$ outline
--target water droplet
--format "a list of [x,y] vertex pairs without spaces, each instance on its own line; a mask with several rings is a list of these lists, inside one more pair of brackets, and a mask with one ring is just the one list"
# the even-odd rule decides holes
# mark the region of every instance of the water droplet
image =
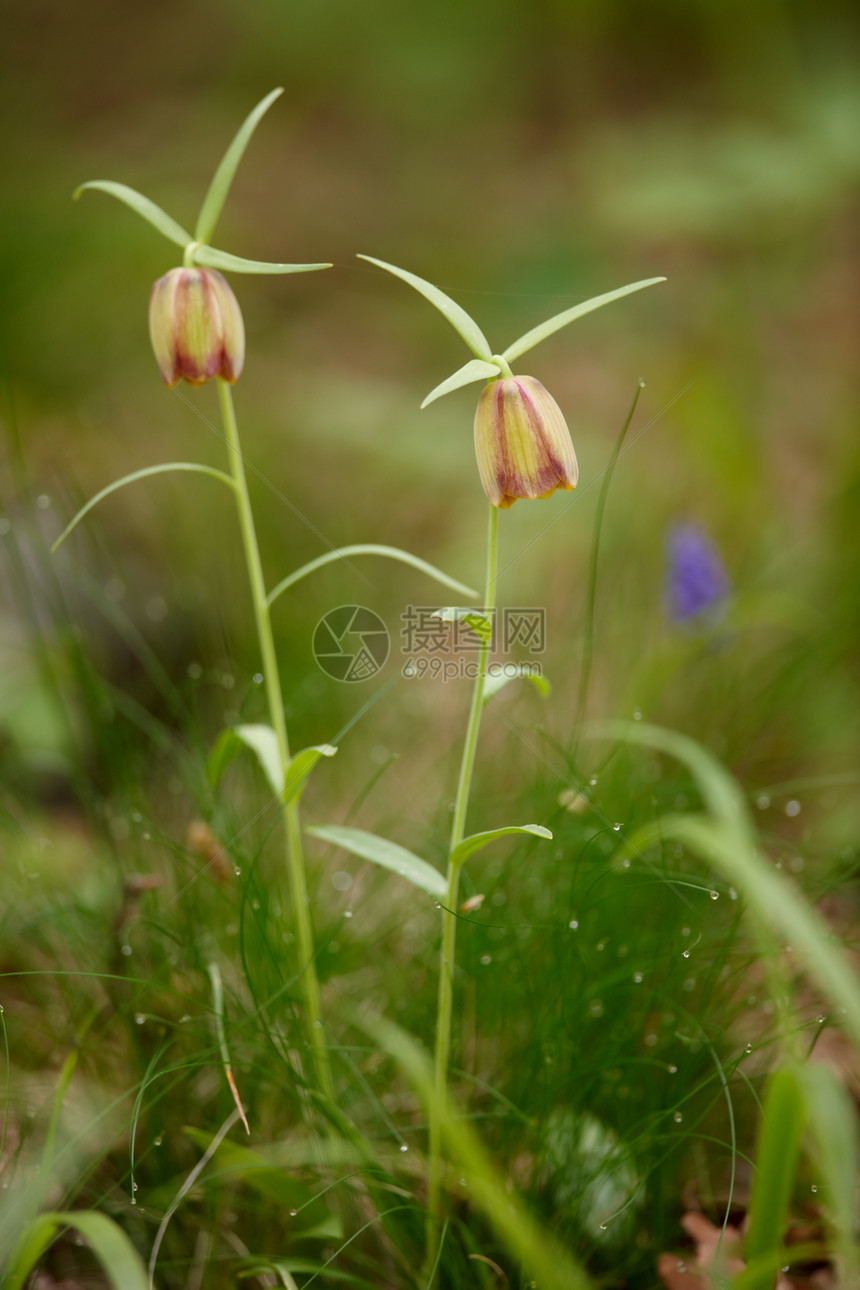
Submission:
[[400,1151],[404,1153],[408,1151],[408,1145],[406,1144],[401,1144],[400,1147]]
[[777,859],[774,863],[774,868],[778,870],[782,869],[782,859]]
[[179,1024],[183,1024],[191,1020],[190,1014],[183,1014],[179,1019]]
[[138,1190],[138,1185],[135,1181],[132,1184],[132,1191],[135,1192]]
[[643,973],[640,971],[638,971],[633,974],[633,979],[634,983],[638,984],[642,982],[643,978]]
[[818,1189],[817,1185],[812,1183],[811,1188],[811,1192],[813,1193],[817,1193]]
[[630,870],[631,862],[629,857],[624,857],[621,863],[621,867],[626,870]]
[[437,909],[441,909],[442,907],[440,902],[436,901],[434,901],[434,907]]
[[744,1052],[748,1055],[752,1053],[752,1044],[750,1043],[745,1046]]
[[633,713],[633,719],[636,721],[641,721],[642,717],[641,709],[636,708]]
[[154,1145],[159,1148],[163,1142],[163,1137],[159,1135],[159,1136],[154,1139]]
[[591,787],[596,786],[598,782],[597,776],[590,777],[588,782]]
[[607,1222],[603,1222],[599,1224],[599,1228],[602,1232],[603,1231],[607,1230]]
[[131,945],[125,944],[120,947],[122,955],[126,956],[126,957],[131,955],[133,951]]
[[313,1029],[322,1029],[322,1022],[319,1020],[313,1020]]
[[257,672],[253,675],[252,680],[254,684],[258,685],[262,684],[264,678],[262,673]]
[[490,964],[492,961],[492,956],[488,954],[483,954],[480,959],[480,963],[485,966]]
[[607,942],[608,938],[604,938],[597,943],[595,947],[596,951],[601,952],[605,949]]
[[190,679],[195,680],[199,679],[202,675],[203,671],[202,665],[198,662],[194,661],[187,666],[187,674]]
[[291,1217],[296,1217],[298,1212],[298,1210],[294,1208],[293,1208],[289,1210],[289,1213]]
[[331,878],[331,883],[334,888],[339,891],[348,891],[352,885],[353,881],[352,875],[346,871],[336,871]]
[[40,494],[37,499],[37,505],[39,509],[48,509],[51,505],[51,498],[46,494]]
[[647,1048],[656,1047],[658,1040],[657,1034],[653,1032],[650,1032],[645,1035],[644,1042]]
[[138,1026],[144,1024],[145,1018],[143,1014],[137,1014],[135,1017],[135,1021]]
[[768,794],[760,794],[756,800],[756,806],[761,810],[765,810],[769,808],[771,799]]
[[621,830],[622,826],[622,822],[616,822],[612,824],[613,831],[617,832]]
[[151,836],[150,832],[146,831],[144,831],[142,835],[143,840],[151,840]]
[[140,823],[142,819],[142,815],[138,812],[134,811],[131,816],[133,823]]
[[681,1123],[683,1119],[683,1115],[681,1111],[676,1111],[673,1116],[674,1123]]
[[131,1206],[132,1205],[136,1205],[137,1203],[136,1197],[133,1194],[130,1199]]
[[795,799],[787,801],[784,810],[787,817],[796,817],[801,811],[801,803]]
[[577,930],[579,926],[578,920],[572,918],[568,925],[571,930]]
[[232,690],[235,685],[235,679],[231,674],[223,673],[220,679],[222,687],[226,690]]
[[346,919],[351,919],[353,915],[353,910],[345,910],[342,916]]
[[734,901],[737,900],[737,893],[734,887],[730,886],[728,892],[730,900]]
[[819,1024],[823,1024],[827,1017],[823,1014],[819,1014],[816,1019]]
[[241,867],[235,864],[234,869],[234,873],[237,877],[241,875]]
[[682,952],[682,956],[686,959],[689,959],[691,951],[687,949]]
[[720,893],[716,890],[711,889],[709,895],[712,901],[718,900]]
[[678,1069],[676,1065],[669,1065],[667,1068],[668,1073],[672,1074],[676,1074]]

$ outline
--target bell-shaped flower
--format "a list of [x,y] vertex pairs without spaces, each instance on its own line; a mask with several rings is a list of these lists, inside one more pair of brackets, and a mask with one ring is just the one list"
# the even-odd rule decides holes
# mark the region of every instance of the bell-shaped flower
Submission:
[[243,319],[235,295],[223,276],[213,268],[193,267],[172,269],[155,283],[151,292],[149,318],[151,340],[162,378],[170,389],[183,379],[196,387],[217,376],[232,384],[237,380],[243,368],[245,343]]
[[572,490],[579,477],[576,456],[563,414],[554,399],[537,379],[526,375],[491,380],[484,388],[480,397],[474,423],[475,447],[480,478],[487,497],[494,506],[506,509],[518,499],[546,498],[557,489]]

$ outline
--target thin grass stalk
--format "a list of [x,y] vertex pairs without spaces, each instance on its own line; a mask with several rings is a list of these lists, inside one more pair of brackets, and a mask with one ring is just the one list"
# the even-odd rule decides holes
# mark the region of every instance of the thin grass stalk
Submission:
[[[442,938],[440,958],[435,1051],[435,1081],[436,1097],[430,1109],[429,1126],[429,1149],[427,1255],[429,1260],[441,1209],[441,1147],[442,1127],[438,1108],[444,1104],[450,1054],[457,913],[460,867],[449,858],[463,840],[483,704],[484,688],[491,636],[482,639],[478,667],[463,750],[449,848],[446,900],[442,915]],[[488,523],[486,577],[483,611],[490,620],[496,602],[498,509],[490,504]]]
[[[231,474],[235,484],[239,519],[256,624],[271,725],[276,733],[282,776],[285,782],[291,758],[288,734],[268,601],[230,386],[219,377],[217,383],[224,430],[229,449]],[[332,1100],[331,1069],[322,1026],[319,983],[316,970],[314,941],[309,908],[298,801],[294,800],[284,806],[287,847],[287,864],[297,940],[307,1025],[319,1090],[326,1099]]]

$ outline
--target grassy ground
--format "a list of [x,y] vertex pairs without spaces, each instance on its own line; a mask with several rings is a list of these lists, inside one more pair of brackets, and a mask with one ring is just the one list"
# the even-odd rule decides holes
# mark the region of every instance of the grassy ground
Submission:
[[[856,1059],[857,684],[856,201],[857,25],[849,5],[712,5],[549,5],[394,6],[218,4],[122,13],[93,2],[78,16],[29,5],[10,16],[4,84],[8,162],[0,214],[3,476],[0,708],[0,1015],[5,1046],[0,1265],[14,1285],[13,1244],[36,1213],[79,1211],[111,1218],[163,1288],[254,1284],[425,1287],[426,1100],[406,1037],[432,1049],[440,931],[434,900],[396,876],[308,836],[308,875],[334,1098],[316,1091],[277,809],[249,753],[212,786],[206,760],[224,726],[267,720],[235,515],[214,481],[177,475],[139,483],[101,505],[53,557],[48,547],[80,504],[119,474],[175,458],[226,467],[212,387],[171,396],[160,386],[145,332],[148,284],[175,262],[166,243],[100,193],[67,200],[80,181],[108,177],[141,188],[186,223],[238,121],[273,84],[287,87],[249,149],[225,215],[221,244],[244,256],[335,262],[325,275],[234,279],[248,326],[248,369],[235,390],[268,585],[333,545],[366,541],[403,546],[474,586],[482,580],[484,509],[472,446],[473,390],[418,411],[418,404],[462,359],[446,324],[404,286],[354,258],[361,251],[410,267],[457,297],[498,345],[585,296],[663,272],[669,282],[579,322],[524,361],[564,408],[581,464],[579,489],[502,514],[499,602],[546,608],[545,696],[518,682],[491,702],[481,735],[468,831],[535,821],[554,838],[501,840],[466,864],[460,898],[485,897],[459,917],[449,1132],[437,1286],[703,1286],[685,1213],[739,1226],[754,1211],[745,1255],[780,1254],[755,1284],[851,1285]],[[450,597],[413,570],[366,557],[325,569],[284,595],[273,617],[293,747],[336,741],[339,754],[315,769],[302,805],[309,825],[349,824],[392,839],[444,870],[469,682],[400,678],[402,613]],[[338,685],[314,664],[310,638],[324,612],[354,602],[373,608],[393,635],[386,669],[362,685]],[[717,612],[678,624],[667,607],[667,537],[677,522],[699,525],[718,549],[730,584]],[[34,1254],[41,1287],[136,1283],[86,1219]],[[639,377],[647,381],[607,495],[596,565],[591,565],[605,471]],[[785,1227],[806,1246],[795,1259],[780,1246]],[[252,1132],[234,1118],[233,1077]],[[695,741],[668,745],[652,726]],[[591,639],[590,687],[579,703]]]

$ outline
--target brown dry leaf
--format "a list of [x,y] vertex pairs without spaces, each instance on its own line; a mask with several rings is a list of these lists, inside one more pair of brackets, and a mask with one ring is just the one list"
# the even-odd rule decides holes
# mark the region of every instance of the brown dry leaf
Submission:
[[[713,1290],[715,1283],[712,1275],[715,1256],[719,1247],[717,1268],[722,1278],[735,1275],[744,1270],[745,1264],[741,1256],[741,1235],[735,1227],[727,1226],[724,1232],[699,1212],[688,1212],[681,1219],[682,1226],[695,1243],[695,1255],[662,1254],[658,1257],[657,1271],[668,1290]],[[780,1273],[774,1290],[792,1290],[791,1283]]]

